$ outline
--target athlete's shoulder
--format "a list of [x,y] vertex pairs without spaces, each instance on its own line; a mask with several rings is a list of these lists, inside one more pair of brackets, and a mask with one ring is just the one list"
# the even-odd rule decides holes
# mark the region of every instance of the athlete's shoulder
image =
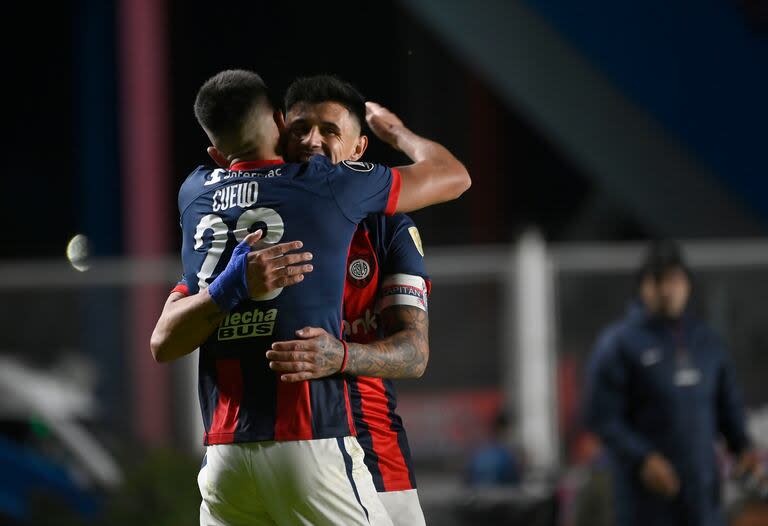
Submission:
[[388,245],[401,233],[412,227],[415,228],[415,224],[411,218],[404,214],[400,213],[390,216],[380,213],[368,215],[361,224],[377,238],[381,240],[384,244]]
[[408,215],[401,213],[397,213],[390,216],[384,216],[385,227],[394,231],[405,229],[416,226],[414,222]]
[[391,170],[387,167],[376,163],[357,161],[349,161],[347,160],[334,164],[331,159],[323,155],[314,155],[307,162],[315,171],[320,173],[324,172],[329,174],[338,175],[350,174],[354,175],[369,174],[376,174],[382,171]]
[[422,240],[418,228],[413,220],[407,214],[396,214],[385,218],[386,235],[390,245],[413,245],[421,256],[424,257],[424,250]]
[[371,231],[370,238],[376,241],[377,252],[382,263],[382,269],[385,274],[409,274],[419,276],[429,280],[424,261],[424,249],[419,231],[412,219],[404,214],[396,214],[392,216],[386,216],[379,214],[375,216],[369,216],[366,220],[366,225]]
[[210,175],[214,170],[215,168],[204,165],[198,165],[195,169],[191,171],[182,184],[181,191],[189,188],[202,186],[206,180],[210,179]]
[[307,167],[308,172],[315,173],[329,173],[336,169],[336,165],[333,164],[329,158],[324,155],[317,154],[312,156],[304,163]]
[[351,171],[357,173],[368,173],[373,171],[378,168],[385,168],[384,166],[369,162],[357,161],[347,161],[349,160],[339,163],[340,168],[346,170]]
[[180,212],[187,208],[190,203],[204,190],[206,182],[212,180],[212,175],[215,169],[204,165],[198,165],[186,178],[179,189],[178,200],[178,204]]

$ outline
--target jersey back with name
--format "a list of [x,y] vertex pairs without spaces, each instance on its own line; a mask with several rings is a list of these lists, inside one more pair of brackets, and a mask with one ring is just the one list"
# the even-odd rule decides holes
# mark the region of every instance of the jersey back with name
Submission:
[[371,212],[394,213],[399,191],[398,171],[368,163],[342,163],[335,166],[323,157],[314,156],[308,163],[292,164],[269,162],[238,163],[228,170],[199,167],[187,178],[179,193],[183,246],[184,279],[191,295],[210,284],[226,266],[234,248],[250,231],[265,230],[257,248],[299,239],[314,256],[314,270],[300,283],[242,303],[226,316],[222,323],[200,348],[199,373],[199,395],[205,431],[205,444],[213,444],[267,440],[299,440],[345,436],[354,433],[346,384],[341,376],[290,384],[281,381],[269,368],[265,353],[274,341],[296,339],[295,331],[306,326],[321,327],[338,338],[340,334],[345,262],[355,225]]

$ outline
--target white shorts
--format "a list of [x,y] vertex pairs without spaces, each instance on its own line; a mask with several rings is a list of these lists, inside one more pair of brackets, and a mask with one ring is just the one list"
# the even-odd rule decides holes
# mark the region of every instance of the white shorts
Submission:
[[425,526],[426,522],[420,504],[416,488],[411,490],[381,492],[378,494],[381,501],[395,526]]
[[204,464],[197,478],[202,498],[200,513],[200,526],[244,526],[259,525],[284,526],[393,525],[375,490],[371,475],[363,461],[364,452],[354,437],[302,441],[268,441],[208,446]]

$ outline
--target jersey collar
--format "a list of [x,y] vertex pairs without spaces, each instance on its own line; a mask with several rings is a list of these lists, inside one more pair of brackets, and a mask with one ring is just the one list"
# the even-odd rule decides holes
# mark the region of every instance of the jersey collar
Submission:
[[244,161],[238,162],[230,166],[229,169],[235,171],[246,171],[265,167],[273,165],[284,164],[284,161],[279,159],[264,159],[266,160]]

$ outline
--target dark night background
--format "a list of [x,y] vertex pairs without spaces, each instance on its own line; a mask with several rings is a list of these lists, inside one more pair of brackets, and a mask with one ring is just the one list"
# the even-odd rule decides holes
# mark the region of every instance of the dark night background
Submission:
[[[609,206],[601,219],[578,231],[568,228],[589,203],[595,184],[513,108],[505,105],[471,64],[463,61],[397,2],[378,2],[363,6],[356,2],[336,2],[326,7],[286,10],[280,4],[183,2],[173,1],[168,4],[168,81],[172,171],[156,184],[169,186],[167,221],[156,226],[172,233],[171,254],[179,244],[174,194],[187,172],[206,160],[207,139],[197,125],[191,108],[197,88],[205,79],[223,68],[255,69],[267,80],[277,100],[295,76],[329,72],[350,80],[369,98],[392,108],[414,131],[443,143],[467,164],[473,176],[473,189],[458,202],[414,215],[428,245],[499,242],[512,240],[522,228],[536,223],[549,239],[634,239],[654,233],[616,206]],[[6,108],[11,117],[6,160],[28,166],[17,175],[6,174],[5,225],[11,225],[1,249],[3,258],[61,257],[68,238],[80,231],[91,235],[96,255],[116,255],[124,252],[120,190],[131,183],[131,175],[121,172],[119,110],[120,101],[118,52],[114,36],[115,8],[108,2],[83,1],[52,3],[41,18],[35,4],[14,4],[8,19],[14,21],[6,34],[9,57]],[[403,163],[406,159],[373,140],[366,158],[386,163]]]
[[[119,510],[128,523],[180,524],[179,513],[195,517],[200,500],[193,481],[199,465],[199,409],[192,394],[196,375],[192,358],[159,367],[148,353],[149,336],[176,274],[180,243],[176,194],[183,180],[197,165],[208,163],[206,136],[195,121],[192,107],[197,89],[211,75],[228,68],[252,69],[264,77],[277,101],[295,77],[329,72],[350,81],[368,98],[393,110],[413,131],[443,144],[468,166],[473,186],[459,200],[412,214],[420,230],[435,285],[430,297],[430,344],[433,350],[427,375],[415,382],[403,380],[399,406],[408,424],[425,510],[432,523],[454,526],[466,502],[461,471],[470,447],[487,438],[491,423],[505,402],[516,404],[522,313],[539,311],[534,324],[552,339],[540,344],[554,359],[537,370],[550,375],[551,412],[557,420],[555,481],[561,483],[578,454],[581,371],[599,329],[622,312],[633,289],[632,266],[642,241],[659,237],[685,240],[698,248],[695,305],[728,342],[756,424],[768,429],[765,285],[768,281],[768,128],[768,0],[647,0],[641,3],[592,0],[410,0],[311,2],[204,2],[197,0],[73,0],[57,2],[15,2],[4,5],[4,161],[0,271],[1,356],[55,379],[69,379],[59,366],[71,358],[88,374],[80,386],[99,409],[88,422],[128,473],[118,495],[133,512]],[[90,272],[76,272],[64,259],[67,242],[77,233],[87,234],[95,260]],[[545,288],[520,296],[523,255],[542,249],[533,273],[541,271]],[[408,159],[372,138],[365,159],[397,166]],[[182,458],[144,455],[157,447],[177,449]],[[143,263],[159,263],[160,271],[134,272]],[[0,407],[0,429],[8,423]],[[186,495],[166,495],[170,487]]]

